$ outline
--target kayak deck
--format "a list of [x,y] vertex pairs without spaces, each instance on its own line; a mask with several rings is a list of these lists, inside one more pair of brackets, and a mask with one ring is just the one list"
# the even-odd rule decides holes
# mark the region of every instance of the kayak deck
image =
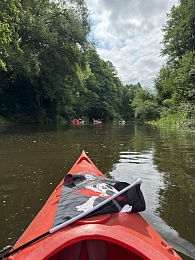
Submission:
[[[44,259],[53,260],[62,259],[87,260],[128,259],[133,259],[137,260],[144,259],[164,260],[173,259],[181,259],[178,255],[139,213],[130,213],[120,212],[95,216],[79,220],[51,234],[8,257],[9,260],[27,260]],[[64,181],[62,181],[54,191],[44,206],[36,217],[29,226],[15,245],[14,249],[37,237],[51,229],[61,194]],[[98,169],[83,151],[82,154],[68,173],[69,174],[87,173],[105,178],[105,175]]]
[[64,259],[85,260],[120,259],[121,256],[124,259],[152,259],[157,260],[176,259],[180,259],[180,258],[170,245],[169,246],[151,226],[143,219],[139,213],[116,213],[114,214],[106,214],[103,216],[98,216],[80,220],[61,230],[48,236],[42,240],[38,241],[32,245],[14,255],[8,259],[25,259],[29,260],[38,259],[59,260]]
[[[126,259],[180,259],[173,249],[166,243],[138,213],[133,213],[129,214],[125,213],[121,213],[117,214],[109,214],[99,218],[95,217],[77,222],[69,229],[65,232],[61,232],[57,236],[57,240],[61,241],[57,249],[55,255],[53,250],[52,245],[55,240],[55,235],[53,238],[53,243],[51,239],[47,247],[48,250],[46,259],[54,260],[59,259],[71,259],[70,256],[74,257],[73,259],[87,259],[92,260],[111,259],[116,260],[121,258]],[[69,237],[69,241],[67,241],[67,236]],[[63,243],[66,239],[66,245]]]

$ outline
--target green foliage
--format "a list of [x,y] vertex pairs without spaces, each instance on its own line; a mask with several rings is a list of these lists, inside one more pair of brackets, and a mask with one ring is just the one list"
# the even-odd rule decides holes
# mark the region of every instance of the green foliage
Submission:
[[[182,123],[186,125],[185,121],[187,120],[191,121],[195,114],[194,108],[195,104],[195,28],[195,0],[180,0],[178,7],[173,6],[170,13],[168,16],[168,20],[166,25],[163,29],[164,33],[163,46],[162,54],[168,56],[167,62],[160,71],[155,80],[155,87],[157,91],[157,98],[158,102],[161,107],[161,115],[171,116],[171,122],[176,114],[175,121],[180,125]],[[190,111],[191,117],[186,116],[186,106]]]
[[141,89],[141,85],[139,83],[135,85],[132,84],[130,85],[123,86],[122,91],[122,98],[120,108],[120,114],[123,119],[127,121],[134,119],[135,115],[135,110],[133,106],[132,107],[132,103],[136,95],[137,90],[140,89]]
[[170,65],[164,65],[163,67],[158,74],[155,79],[155,87],[157,91],[157,99],[160,105],[162,105],[165,99],[166,100],[171,99],[172,95],[173,95],[174,87],[173,70]]
[[75,94],[81,87],[85,78],[86,68],[85,64],[84,51],[88,47],[87,37],[89,30],[86,9],[82,1],[72,1],[70,7],[67,2],[63,5],[63,9],[55,3],[48,0],[43,1],[35,0],[27,0],[22,2],[22,9],[18,23],[18,33],[20,41],[20,47],[22,51],[19,55],[14,50],[11,55],[7,56],[5,60],[7,67],[7,72],[0,74],[2,80],[0,87],[4,95],[1,100],[1,110],[6,115],[17,113],[33,113],[38,110],[47,117],[56,120],[58,114],[68,117],[72,112],[72,106]]
[[189,101],[193,103],[195,100],[195,52],[186,52],[184,56],[179,62],[178,66],[175,71],[174,73],[175,75],[175,87],[176,85],[175,91],[177,92],[180,103],[182,101]]
[[20,1],[21,0],[1,0],[0,3],[0,11],[1,9],[0,16],[0,52],[1,56],[0,61],[0,73],[2,69],[2,71],[6,71],[7,70],[6,66],[6,62],[5,58],[9,55],[13,48],[15,51],[19,51],[18,40],[19,42],[18,29],[19,13],[21,8]]
[[103,118],[105,120],[113,120],[117,116],[119,111],[119,107],[121,100],[122,93],[121,92],[122,85],[116,74],[115,68],[113,66],[110,62],[106,62],[100,59],[100,58],[96,51],[93,49],[88,51],[86,55],[87,59],[90,69],[90,73],[86,81],[86,90],[81,92],[80,91],[79,99],[78,103],[80,112],[79,114],[83,113],[88,114],[90,120],[99,118]]
[[176,62],[180,59],[185,55],[186,51],[195,51],[195,25],[194,27],[195,19],[195,0],[180,0],[180,3],[177,7],[173,6],[171,10],[170,14],[168,14],[168,19],[167,24],[163,27],[164,37],[162,42],[164,46],[162,52],[163,55],[168,55],[169,60]]
[[135,111],[135,117],[142,120],[146,121],[158,118],[159,116],[159,107],[156,101],[156,97],[155,96],[151,91],[147,89],[139,88],[136,92],[135,98],[134,99],[132,103],[132,107],[134,107]]
[[[54,1],[46,0],[42,1],[38,0],[2,0],[0,3],[1,12],[0,19],[0,51],[3,55],[0,61],[0,112],[2,116],[14,118],[14,120],[20,119],[35,122],[68,122],[73,118],[84,117],[90,120],[101,118],[105,121],[112,121],[117,118],[122,118],[126,120],[132,119],[136,116],[141,119],[147,120],[158,116],[155,97],[150,91],[142,89],[140,84],[123,86],[117,75],[116,70],[111,62],[102,60],[97,53],[93,46],[88,42],[87,37],[90,31],[90,25],[88,19],[88,11],[84,0],[60,0]],[[161,75],[159,75],[158,82],[160,90],[163,82],[161,100],[162,104],[165,96],[172,99],[172,91],[168,95],[169,89],[164,91],[165,81],[161,80]],[[193,80],[193,69],[190,73]],[[181,66],[185,67],[185,63]]]

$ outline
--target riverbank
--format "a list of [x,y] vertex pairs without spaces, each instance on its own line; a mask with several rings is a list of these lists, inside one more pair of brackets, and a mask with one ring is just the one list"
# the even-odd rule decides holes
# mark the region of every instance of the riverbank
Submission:
[[186,130],[191,131],[195,131],[195,117],[187,118],[185,114],[172,114],[174,115],[169,115],[161,117],[159,120],[155,121],[150,121],[149,123],[153,125],[164,127],[168,127],[178,129]]

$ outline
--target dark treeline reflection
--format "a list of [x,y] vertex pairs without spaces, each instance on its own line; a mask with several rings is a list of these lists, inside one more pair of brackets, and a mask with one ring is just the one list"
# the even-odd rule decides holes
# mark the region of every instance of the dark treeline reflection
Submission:
[[[154,155],[154,164],[156,164],[158,170],[161,174],[163,179],[164,185],[163,189],[159,189],[159,204],[156,211],[159,213],[161,218],[165,220],[169,225],[179,232],[181,237],[186,237],[190,233],[194,234],[195,228],[195,155],[195,137],[193,133],[176,133],[168,131],[160,131],[159,136],[159,141],[156,143]],[[191,243],[195,244],[195,238],[193,235]]]

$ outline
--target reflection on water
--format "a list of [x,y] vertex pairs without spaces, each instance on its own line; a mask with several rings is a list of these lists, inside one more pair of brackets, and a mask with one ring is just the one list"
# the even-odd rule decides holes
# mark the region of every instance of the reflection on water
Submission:
[[[147,151],[150,153],[123,152],[120,153],[120,158],[113,168],[111,175],[114,179],[125,181],[130,183],[135,181],[138,177],[142,178],[143,182],[141,187],[146,201],[147,208],[146,212],[141,213],[154,227],[165,239],[179,251],[184,253],[183,258],[188,259],[192,259],[184,255],[190,256],[195,259],[195,247],[180,237],[186,237],[186,234],[184,235],[179,234],[176,230],[180,231],[181,225],[177,225],[178,212],[177,208],[180,204],[172,198],[176,197],[181,199],[181,194],[175,193],[175,184],[172,184],[172,188],[166,186],[166,182],[164,180],[164,174],[160,174],[156,166],[153,162],[154,154],[155,154],[154,150]],[[194,214],[191,219],[189,216],[189,212],[194,213],[190,208],[186,208],[180,219],[183,224],[183,229],[186,230],[189,226],[189,233],[193,230],[195,230],[194,221]],[[186,226],[185,220],[186,216],[189,222]],[[170,196],[165,195],[167,190]],[[182,200],[185,205],[185,201],[186,197]],[[170,219],[169,213],[171,213],[172,219]],[[163,204],[164,200],[166,201],[166,205]],[[187,216],[185,213],[188,211]],[[185,214],[185,218],[183,215]],[[163,216],[162,211],[164,214]]]
[[143,191],[146,202],[147,208],[149,210],[154,210],[158,204],[158,196],[156,196],[157,191],[159,187],[163,187],[163,182],[161,179],[161,177],[152,162],[153,155],[153,151],[150,147],[150,151],[147,151],[147,153],[130,152],[126,152],[122,151],[120,154],[120,159],[116,163],[112,172],[111,176],[118,180],[121,180],[132,183],[139,177],[144,181],[141,186]]
[[[13,244],[37,213],[53,190],[73,164],[84,149],[100,170],[112,178],[125,181],[130,183],[141,177],[143,181],[142,188],[148,209],[142,215],[161,233],[174,235],[174,239],[178,235],[195,245],[195,203],[194,199],[195,191],[195,137],[193,133],[175,132],[164,130],[159,130],[153,127],[144,125],[108,125],[104,124],[99,125],[69,126],[58,128],[54,126],[24,126],[4,128],[0,133],[0,223],[1,233],[0,248],[8,244]],[[191,259],[183,255],[183,259]]]

